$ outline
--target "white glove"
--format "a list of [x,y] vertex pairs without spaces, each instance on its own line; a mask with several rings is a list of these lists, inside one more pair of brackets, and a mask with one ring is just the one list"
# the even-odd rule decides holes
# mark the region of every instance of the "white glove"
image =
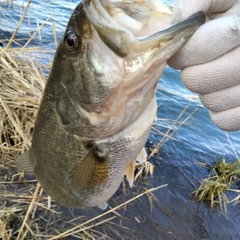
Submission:
[[173,23],[184,19],[196,12],[201,11],[205,11],[207,18],[207,22],[201,26],[179,52],[172,57],[168,62],[171,67],[182,70],[181,77],[187,88],[194,92],[198,93],[201,101],[210,111],[210,115],[214,123],[223,130],[232,131],[240,130],[240,0],[175,0],[173,19]]

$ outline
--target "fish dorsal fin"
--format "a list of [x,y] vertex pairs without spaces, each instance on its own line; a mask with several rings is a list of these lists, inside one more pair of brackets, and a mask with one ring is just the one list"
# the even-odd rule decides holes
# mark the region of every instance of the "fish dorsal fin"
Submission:
[[129,183],[130,188],[132,188],[134,180],[134,176],[135,166],[136,160],[135,160],[131,162],[128,166],[125,172],[126,177]]
[[15,166],[21,171],[28,172],[30,173],[35,171],[34,170],[30,160],[29,154],[29,150],[26,151],[17,158],[15,162]]
[[72,190],[74,191],[78,191],[87,185],[90,187],[92,186],[94,187],[98,185],[101,185],[107,182],[109,178],[109,171],[107,158],[99,156],[97,152],[95,147],[93,147],[80,164],[74,174],[72,182]]

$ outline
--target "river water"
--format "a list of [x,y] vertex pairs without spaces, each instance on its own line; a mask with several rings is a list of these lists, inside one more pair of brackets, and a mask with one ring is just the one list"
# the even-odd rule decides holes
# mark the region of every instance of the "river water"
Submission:
[[[135,230],[134,239],[174,239],[178,240],[197,239],[240,239],[240,205],[229,205],[225,214],[218,210],[211,210],[208,204],[202,203],[198,204],[193,201],[192,191],[199,185],[201,180],[209,175],[209,171],[203,165],[210,165],[223,158],[227,161],[232,161],[237,159],[233,147],[239,156],[240,142],[240,132],[227,133],[217,128],[210,119],[208,111],[202,106],[198,98],[191,92],[187,90],[181,81],[179,72],[167,67],[159,81],[157,94],[158,106],[157,119],[154,127],[161,132],[166,132],[171,127],[172,131],[176,130],[175,134],[163,144],[158,154],[151,159],[155,166],[154,177],[147,177],[142,183],[137,183],[134,189],[128,193],[132,196],[143,189],[164,184],[169,185],[153,193],[157,199],[153,199],[153,210],[150,212],[148,199],[144,197],[129,205],[126,211],[121,213],[128,220],[122,221],[122,225]],[[74,0],[70,1],[33,1],[26,18],[16,37],[18,43],[13,44],[13,47],[22,44],[44,23],[44,26],[28,46],[37,46],[43,49],[49,49],[54,50],[46,56],[39,55],[38,60],[45,62],[54,55],[55,45],[53,35],[53,23],[56,27],[58,41],[62,36],[71,13],[78,1]],[[28,1],[15,0],[12,4],[1,4],[0,17],[0,38],[5,39],[11,36]],[[153,130],[146,145],[151,148],[164,137]],[[122,202],[127,198],[122,192],[120,188],[110,202],[114,206]],[[93,216],[100,213],[99,209],[94,209],[88,210],[75,210],[73,214],[88,214]],[[120,237],[110,229],[109,234],[114,240]],[[196,111],[183,126],[179,125],[191,114]],[[126,234],[126,240],[129,236],[121,228],[119,231],[123,238]],[[179,115],[188,104],[189,106],[183,115],[178,119]],[[62,208],[67,215],[68,209]],[[171,6],[174,1],[168,1]],[[178,118],[177,124],[172,124]]]

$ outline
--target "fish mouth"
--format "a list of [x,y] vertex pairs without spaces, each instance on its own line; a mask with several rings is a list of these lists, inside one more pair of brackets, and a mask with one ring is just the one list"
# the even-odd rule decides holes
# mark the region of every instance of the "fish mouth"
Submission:
[[[160,40],[165,45],[169,42],[186,41],[193,33],[197,28],[205,22],[205,15],[203,12],[199,12],[191,16],[187,19],[178,23],[171,25],[172,9],[169,7],[156,1],[144,1],[126,3],[115,0],[85,0],[83,3],[83,7],[91,23],[97,31],[103,42],[114,52],[121,57],[125,57],[129,55],[132,49],[137,50],[145,51],[150,47],[157,44]],[[176,47],[177,51],[180,47]]]

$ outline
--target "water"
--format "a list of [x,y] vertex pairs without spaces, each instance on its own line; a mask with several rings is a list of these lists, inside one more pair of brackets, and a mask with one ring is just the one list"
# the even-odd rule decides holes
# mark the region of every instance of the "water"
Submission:
[[[159,190],[154,193],[158,200],[154,200],[154,211],[150,215],[148,199],[144,197],[129,205],[126,212],[120,213],[129,220],[122,221],[123,225],[135,230],[136,239],[175,239],[179,240],[192,239],[240,239],[240,231],[239,227],[240,221],[240,205],[228,206],[228,215],[210,209],[207,204],[195,204],[191,193],[194,189],[193,184],[198,186],[201,179],[207,177],[210,172],[200,164],[210,165],[223,158],[229,161],[237,159],[227,137],[227,134],[239,156],[239,142],[240,132],[226,133],[215,126],[210,119],[208,111],[203,107],[197,97],[190,104],[188,109],[178,121],[180,123],[186,118],[197,108],[199,108],[184,125],[179,128],[173,136],[174,139],[169,139],[160,149],[159,155],[151,160],[155,163],[154,177],[146,179],[149,185],[156,186],[167,183],[168,187]],[[40,25],[45,25],[30,43],[31,46],[38,46],[42,49],[55,49],[53,34],[53,23],[56,27],[58,41],[62,36],[71,13],[78,1],[33,1],[29,12],[16,37],[17,41],[12,46],[24,45],[26,41],[36,30]],[[157,94],[158,106],[156,128],[164,132],[171,126],[173,121],[177,119],[182,111],[194,97],[194,93],[187,90],[181,81],[179,72],[167,67],[159,81]],[[4,10],[0,10],[0,38],[9,38],[18,24],[21,15],[27,2],[17,0],[11,5],[1,5]],[[162,136],[152,131],[147,145],[150,149],[161,140]],[[119,188],[109,205],[123,202],[126,197]],[[75,214],[84,214],[95,215],[101,211],[96,208],[84,211],[75,210]],[[128,195],[133,195],[137,192],[142,190],[143,184],[138,184]],[[115,239],[119,239],[111,230],[107,231]],[[118,229],[122,235],[126,234],[123,229]],[[135,216],[145,221],[136,221]],[[69,210],[62,208],[66,215]],[[42,55],[40,61],[46,61]],[[166,1],[172,5],[174,1]],[[179,124],[174,126],[173,130],[177,128]]]

